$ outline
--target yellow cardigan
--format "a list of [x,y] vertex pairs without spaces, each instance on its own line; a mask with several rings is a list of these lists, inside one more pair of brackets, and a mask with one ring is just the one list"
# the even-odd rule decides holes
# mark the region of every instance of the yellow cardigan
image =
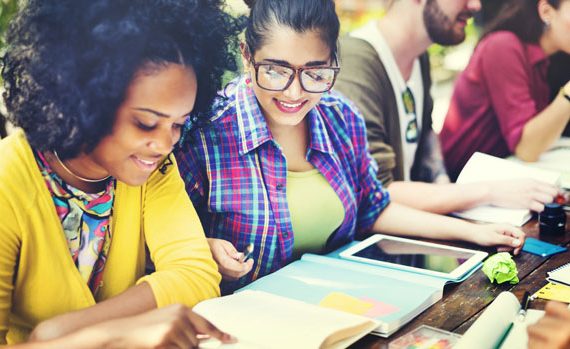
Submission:
[[[36,163],[34,156],[23,132],[18,132],[0,141],[0,343],[17,343],[25,340],[34,326],[41,321],[60,314],[92,306],[97,302],[110,298],[143,281],[151,285],[158,307],[174,303],[183,303],[191,307],[202,300],[218,296],[220,277],[210,251],[197,215],[186,193],[175,162],[168,167],[165,174],[155,171],[144,186],[134,188],[118,181],[116,189],[111,223],[112,241],[103,276],[103,283],[96,300],[72,261],[61,223],[56,213],[52,199]],[[146,243],[157,271],[144,277]]]

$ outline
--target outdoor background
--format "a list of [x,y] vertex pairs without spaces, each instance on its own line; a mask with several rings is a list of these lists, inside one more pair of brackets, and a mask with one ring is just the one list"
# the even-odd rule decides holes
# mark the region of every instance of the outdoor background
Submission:
[[[444,48],[434,44],[429,50],[432,64],[432,75],[433,81],[432,94],[434,98],[433,127],[437,133],[440,129],[447,110],[453,86],[453,82],[457,74],[464,69],[471,55],[473,49],[478,39],[478,30],[472,21],[467,28],[468,36],[466,41],[461,45],[450,48]],[[371,19],[380,18],[384,12],[384,0],[336,0],[337,9],[341,23],[341,33],[346,33],[366,23]],[[0,57],[4,48],[4,40],[3,35],[11,17],[17,9],[18,0],[0,0]],[[249,11],[242,0],[227,0],[228,11],[236,15],[243,15]],[[0,115],[0,136],[5,136],[4,123]],[[487,3],[498,4],[504,0],[483,0]],[[4,115],[4,108],[0,100],[0,114]],[[226,78],[231,80],[231,74]]]

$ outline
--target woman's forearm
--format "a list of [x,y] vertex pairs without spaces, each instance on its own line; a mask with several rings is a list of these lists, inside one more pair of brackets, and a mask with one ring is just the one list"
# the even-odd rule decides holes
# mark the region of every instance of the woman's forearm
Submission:
[[145,282],[132,287],[119,295],[99,303],[91,307],[57,316],[41,323],[32,331],[31,339],[43,341],[58,338],[83,328],[109,320],[135,315],[157,307],[154,295],[149,284]]
[[489,194],[487,186],[483,184],[439,184],[419,182],[393,182],[388,188],[392,201],[420,210],[440,214],[446,214],[451,212],[458,211],[489,203]]
[[534,117],[524,126],[521,138],[515,149],[515,155],[522,160],[531,162],[537,161],[541,154],[549,148],[561,135],[565,127],[568,123],[570,119],[570,102],[560,93],[548,107]]
[[461,220],[422,211],[393,202],[381,214],[373,226],[372,230],[377,233],[383,233],[425,238],[449,240],[466,240],[475,233],[475,225]]

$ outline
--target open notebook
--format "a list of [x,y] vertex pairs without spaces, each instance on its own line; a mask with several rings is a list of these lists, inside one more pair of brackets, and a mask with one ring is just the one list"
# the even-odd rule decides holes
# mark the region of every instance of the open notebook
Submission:
[[548,276],[547,280],[551,282],[564,284],[565,285],[570,286],[570,263],[569,263],[560,267],[549,272],[548,271]]
[[[238,339],[238,343],[220,346],[220,348],[261,348],[265,349],[296,348],[345,348],[371,331],[378,325],[372,319],[314,305],[259,291],[244,291],[231,295],[204,301],[193,307],[194,311],[209,320],[220,329],[229,333]],[[201,343],[200,348],[218,347],[217,343]]]
[[529,309],[524,319],[519,319],[518,315],[521,306],[515,295],[509,292],[502,292],[488,307],[463,336],[453,349],[488,349],[501,348],[505,349],[522,348],[527,348],[528,340],[528,336],[526,330],[528,326],[536,322],[544,315],[544,311],[540,310]]
[[537,162],[529,163],[525,163],[513,156],[508,159],[519,163],[523,163],[526,165],[538,168],[559,172],[561,173],[560,184],[561,188],[570,189],[570,161],[567,160],[570,159],[570,137],[560,137],[550,148],[550,149],[542,154]]
[[459,279],[454,280],[360,262],[341,259],[338,254],[356,243],[354,242],[327,255],[304,254],[302,258],[271,274],[259,279],[242,289],[262,291],[326,308],[330,308],[374,319],[378,324],[372,333],[386,338],[442,298],[444,285],[450,282],[461,282],[481,266],[476,266]]
[[[457,183],[472,183],[486,181],[508,180],[529,178],[545,182],[553,185],[557,184],[560,178],[560,173],[532,167],[521,164],[514,161],[498,158],[487,154],[476,152],[472,156],[462,170],[457,180]],[[526,209],[511,209],[487,205],[477,207],[459,212],[455,212],[454,215],[464,218],[485,222],[498,223],[507,223],[517,226],[521,226],[527,222],[532,216],[530,210]]]

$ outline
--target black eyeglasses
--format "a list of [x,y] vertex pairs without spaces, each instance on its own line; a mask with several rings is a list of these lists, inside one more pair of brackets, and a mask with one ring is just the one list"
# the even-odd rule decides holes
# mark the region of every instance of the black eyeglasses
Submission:
[[302,67],[296,68],[289,65],[273,63],[256,63],[252,55],[250,59],[254,67],[257,85],[264,90],[275,91],[284,91],[291,85],[295,78],[295,76],[299,76],[299,79],[302,89],[310,93],[322,93],[330,90],[333,86],[336,80],[337,75],[340,70],[340,67]]
[[418,130],[417,117],[414,97],[409,87],[405,87],[407,88],[402,93],[402,98],[404,106],[404,111],[408,114],[412,114],[413,118],[407,123],[405,134],[405,138],[408,143],[412,143],[417,142],[418,136]]

